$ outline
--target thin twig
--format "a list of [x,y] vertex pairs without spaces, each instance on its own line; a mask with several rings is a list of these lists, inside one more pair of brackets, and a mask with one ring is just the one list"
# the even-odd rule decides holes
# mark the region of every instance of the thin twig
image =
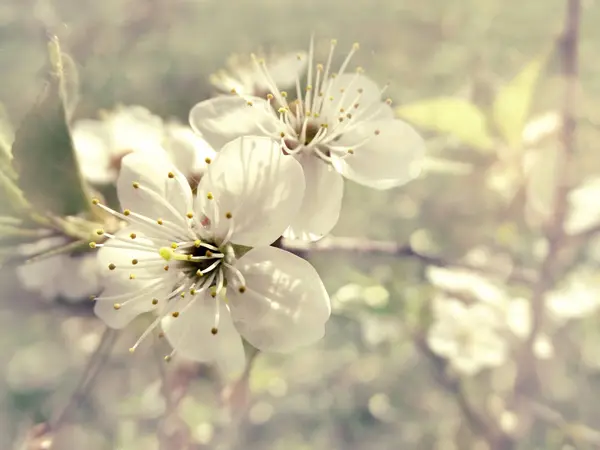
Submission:
[[110,353],[110,351],[115,342],[117,335],[116,331],[107,327],[103,333],[100,342],[92,355],[88,361],[78,384],[71,395],[66,405],[61,412],[55,415],[49,422],[49,430],[56,431],[61,427],[77,403],[89,390],[94,383]]
[[540,268],[538,278],[533,288],[531,304],[532,328],[520,358],[518,379],[516,385],[516,391],[527,391],[535,386],[535,368],[533,363],[535,359],[533,349],[536,338],[543,326],[545,317],[545,296],[547,291],[552,288],[555,281],[558,257],[566,241],[563,227],[568,207],[569,177],[576,146],[576,100],[578,85],[578,50],[581,4],[580,0],[568,0],[565,27],[561,40],[562,68],[565,81],[565,88],[562,109],[562,120],[563,124],[561,136],[563,159],[558,169],[553,218],[547,229],[546,235],[549,245],[548,252]]
[[[299,252],[352,252],[362,254],[375,254],[391,256],[399,258],[412,258],[424,264],[443,267],[453,267],[465,269],[490,275],[505,275],[505,272],[491,266],[484,266],[458,261],[452,261],[439,256],[429,255],[417,251],[408,244],[401,244],[391,241],[380,241],[343,237],[327,237],[317,242],[307,242],[282,239],[280,243],[280,247],[294,253]],[[508,277],[512,281],[528,284],[533,284],[535,280],[535,272],[531,270],[514,268]]]

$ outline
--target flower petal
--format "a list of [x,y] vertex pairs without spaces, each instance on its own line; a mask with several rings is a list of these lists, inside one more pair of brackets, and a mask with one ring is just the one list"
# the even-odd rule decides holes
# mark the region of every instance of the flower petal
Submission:
[[198,295],[193,304],[182,310],[177,320],[170,317],[163,320],[163,329],[167,339],[177,354],[189,359],[200,362],[216,362],[224,373],[240,372],[245,368],[245,355],[241,339],[233,324],[227,307],[223,302],[220,306],[220,314],[217,334],[212,334],[211,330],[215,324],[215,300],[209,295]]
[[[185,176],[177,170],[164,151],[152,153],[131,153],[123,158],[121,170],[117,183],[117,192],[122,207],[154,219],[161,218],[172,221],[180,225],[185,225],[186,214],[192,211],[193,199],[191,189]],[[135,188],[133,183],[139,183],[140,188]]]
[[[95,303],[94,311],[97,317],[101,319],[108,327],[119,329],[123,328],[139,315],[162,307],[165,303],[161,301],[171,292],[172,284],[165,282],[157,282],[154,280],[126,280],[111,279],[111,283],[106,283],[107,286]],[[109,298],[115,296],[121,296],[126,300],[118,301]],[[115,302],[120,304],[119,309],[115,309]],[[153,304],[153,299],[159,300],[159,303]]]
[[[381,90],[377,84],[368,77],[357,73],[358,74],[342,74],[330,80],[323,88],[324,94],[323,107],[321,111],[321,116],[336,121],[341,111],[352,111],[355,113],[374,104],[381,103]],[[359,105],[355,109],[354,105]]]
[[268,71],[275,85],[282,89],[295,85],[296,80],[301,77],[306,68],[308,61],[306,52],[296,52],[292,53],[288,53],[274,58],[272,63],[267,62]]
[[193,129],[204,137],[214,149],[218,150],[231,140],[241,136],[252,135],[278,137],[282,130],[282,126],[270,103],[263,99],[256,97],[243,98],[235,96],[221,96],[198,103],[192,109],[190,113],[190,123]]
[[302,166],[304,174],[306,187],[302,204],[296,217],[284,234],[287,239],[316,240],[328,234],[338,221],[343,197],[343,178],[330,166],[315,156],[302,154],[297,158]]
[[243,337],[258,349],[266,351],[285,352],[314,342],[323,337],[325,324],[329,318],[331,311],[329,296],[317,272],[307,261],[281,249],[270,247],[263,247],[250,250],[234,265],[245,277],[246,289],[244,293],[240,293],[237,286],[227,292],[232,316],[236,327]]
[[72,132],[73,143],[83,177],[90,182],[101,184],[112,182],[117,178],[117,172],[115,169],[110,167],[112,154],[110,146],[111,138],[105,123],[94,120],[80,120],[74,124]]
[[216,153],[209,144],[199,135],[190,128],[176,123],[168,123],[165,128],[166,135],[164,144],[166,150],[174,164],[182,173],[188,177],[198,177],[202,175],[207,168],[206,158],[214,159]]
[[[209,166],[205,175],[199,184],[196,205],[197,213],[206,215],[211,221],[216,236],[222,239],[231,226],[235,227],[230,240],[237,244],[250,246],[267,245],[275,241],[283,232],[300,207],[305,187],[304,177],[301,166],[293,157],[284,156],[278,143],[266,137],[243,137],[235,140],[226,145]],[[209,192],[215,200],[207,199]]]
[[[425,148],[423,139],[411,126],[400,120],[379,120],[360,124],[347,133],[343,134],[338,142],[339,146],[346,146],[354,150],[354,154],[343,158],[334,158],[333,163],[335,168],[344,176],[358,183],[377,189],[387,189],[404,184],[415,177],[418,173],[420,164],[424,157]],[[365,142],[357,148],[356,143]]]

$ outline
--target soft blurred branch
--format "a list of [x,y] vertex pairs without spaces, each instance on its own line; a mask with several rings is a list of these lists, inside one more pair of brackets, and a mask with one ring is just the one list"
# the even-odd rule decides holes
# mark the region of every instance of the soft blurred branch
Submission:
[[[312,242],[297,241],[282,239],[280,244],[282,248],[295,253],[302,252],[351,252],[363,254],[376,254],[392,256],[399,258],[412,258],[429,265],[444,267],[453,267],[466,269],[490,275],[506,275],[504,271],[492,266],[484,266],[458,261],[454,261],[438,256],[424,254],[416,250],[409,244],[401,244],[391,241],[380,241],[343,237],[326,237],[319,241]],[[525,284],[533,284],[535,280],[535,271],[523,268],[514,268],[509,275],[509,280]]]
[[567,213],[569,186],[569,178],[576,146],[576,99],[578,87],[578,51],[581,4],[580,0],[568,0],[564,32],[559,41],[565,86],[561,111],[563,125],[560,139],[563,152],[563,164],[558,164],[557,183],[555,193],[554,214],[546,232],[546,238],[548,242],[548,252],[540,268],[538,277],[533,289],[531,301],[532,329],[520,357],[518,378],[515,388],[517,394],[535,388],[536,384],[534,346],[538,334],[543,327],[545,316],[545,294],[554,284],[558,265],[557,261],[561,250],[565,242],[565,235],[563,225]]

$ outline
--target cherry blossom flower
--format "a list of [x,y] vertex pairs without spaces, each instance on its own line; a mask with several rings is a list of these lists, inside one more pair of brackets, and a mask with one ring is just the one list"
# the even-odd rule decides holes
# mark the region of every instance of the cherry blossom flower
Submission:
[[177,168],[189,178],[199,177],[206,166],[205,159],[214,157],[214,151],[206,141],[188,127],[174,122],[164,123],[162,119],[141,106],[120,107],[105,114],[102,120],[81,120],[75,123],[72,131],[74,144],[84,178],[93,183],[101,184],[112,183],[117,179],[122,157],[130,152],[145,152],[149,157],[166,152]]
[[488,367],[498,367],[506,362],[508,354],[508,344],[499,333],[502,324],[494,310],[488,305],[479,303],[467,305],[458,300],[444,296],[439,296],[435,301],[434,313],[435,321],[428,331],[427,342],[431,350],[438,355],[449,360],[450,365],[460,373],[471,376]]
[[265,60],[254,59],[256,69],[262,76],[268,91],[266,98],[246,95],[217,97],[197,104],[190,112],[190,121],[193,128],[202,134],[214,148],[235,137],[247,135],[262,135],[277,139],[284,153],[295,157],[302,166],[306,182],[306,191],[300,213],[286,232],[286,237],[312,240],[320,238],[331,230],[338,220],[343,193],[343,177],[375,189],[387,189],[404,184],[416,176],[424,154],[424,141],[410,125],[394,117],[390,100],[381,101],[385,88],[380,88],[360,70],[350,74],[347,67],[358,48],[356,43],[338,70],[334,72],[332,61],[336,43],[332,42],[330,52],[325,64],[313,63],[314,46],[311,40],[308,56],[307,82],[305,89],[301,88],[299,79],[295,80],[297,100],[292,101],[287,92],[281,89]]
[[124,158],[117,189],[123,212],[116,212],[95,200],[96,205],[130,224],[113,235],[98,231],[108,239],[105,244],[90,244],[101,248],[98,255],[101,265],[107,267],[106,288],[96,302],[95,313],[111,327],[122,328],[142,312],[154,311],[158,317],[131,349],[135,348],[159,324],[175,352],[195,361],[215,361],[226,373],[244,368],[244,354],[240,335],[257,348],[264,351],[285,352],[320,339],[330,314],[329,297],[315,269],[306,261],[286,251],[270,246],[282,233],[300,206],[305,187],[300,163],[284,156],[276,142],[264,137],[244,137],[228,143],[211,163],[194,196],[186,179],[168,159],[148,159],[142,154],[131,154]]

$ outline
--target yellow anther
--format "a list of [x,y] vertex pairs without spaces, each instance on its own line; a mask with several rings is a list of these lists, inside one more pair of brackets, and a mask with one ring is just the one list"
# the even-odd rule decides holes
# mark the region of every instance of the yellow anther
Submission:
[[347,113],[346,116],[349,120],[350,119],[353,117],[351,113]]
[[278,113],[283,114],[287,113],[288,112],[287,108],[283,107],[281,107],[278,109]]
[[360,74],[364,73],[364,68],[360,66],[359,65],[356,69],[356,71],[359,75]]
[[93,198],[91,202],[92,202],[93,205],[97,205],[99,204],[99,200],[97,198]]
[[199,268],[196,272],[196,276],[200,277],[204,276],[204,274]]
[[280,132],[280,137],[283,138],[285,137],[285,133],[284,132]]
[[89,298],[90,301],[95,301],[97,297],[96,295],[90,295]]
[[194,241],[194,245],[197,249],[198,248],[201,246],[201,240],[198,239]]
[[326,129],[328,128],[328,124],[327,123],[323,123],[319,126],[322,128]]
[[232,88],[230,91],[231,94],[237,94],[237,92],[235,88]]
[[356,109],[359,109],[357,108],[361,105],[358,103],[356,103],[352,106]]
[[246,287],[244,286],[240,286],[238,289],[239,293],[244,293],[246,291]]
[[115,270],[116,266],[115,264],[111,263],[108,266],[109,270]]
[[123,306],[119,303],[114,303],[113,306],[114,309],[117,310],[121,309],[121,306]]
[[205,254],[206,257],[211,258],[213,255],[213,253],[209,250],[207,250]]
[[168,355],[164,356],[164,361],[166,362],[170,362],[172,360],[172,356],[171,355]]
[[333,46],[337,45],[337,41],[338,43],[337,39],[332,39],[331,41],[331,45]]
[[190,219],[192,219],[194,215],[193,212],[189,212],[185,215]]
[[212,200],[214,197],[212,193],[210,192],[208,192],[206,196],[208,198],[206,199]]
[[164,222],[163,221],[160,217],[158,220],[157,218],[157,224],[159,225],[163,225]]
[[283,98],[287,98],[288,94],[286,91],[282,91],[281,94],[281,95]]
[[391,98],[387,98],[385,101],[385,102],[387,105],[391,105],[392,104],[392,100]]
[[179,312],[175,311],[170,315],[173,315],[171,316],[175,318],[179,317]]
[[353,50],[359,50],[360,46],[361,45],[357,42],[355,42],[352,47],[353,47]]
[[354,151],[353,149],[349,149],[348,148],[347,153],[352,155],[353,153],[354,155]]
[[169,270],[169,266],[167,265],[166,265],[163,267],[164,271],[168,271]]
[[324,69],[324,68],[323,64],[319,63],[318,63],[316,67],[318,71],[323,71]]
[[139,186],[139,182],[135,181],[132,183],[132,187],[135,189],[138,189],[140,185]]
[[129,277],[130,280],[134,280],[136,278],[135,274],[130,274]]
[[132,259],[132,265],[137,265],[139,261],[136,259]]
[[170,171],[169,173],[168,171],[168,178],[172,179],[176,176],[175,175],[174,173]]
[[380,130],[375,130],[374,133],[375,135],[379,135],[380,134]]
[[197,291],[197,290],[193,288],[189,290],[191,296],[196,295]]
[[247,105],[249,106],[253,106],[253,102],[251,101],[247,101]]
[[102,229],[99,229],[95,230],[95,232],[96,234],[101,236],[102,235],[104,234],[104,230]]
[[329,100],[332,101],[334,100],[334,97],[333,96],[329,96]]
[[344,117],[339,117],[338,120],[340,123],[344,121]]
[[129,352],[133,354],[135,351],[136,350],[135,347],[131,347],[130,349],[129,347]]
[[273,94],[269,93],[270,94],[266,94],[268,95],[266,96],[268,100],[273,100],[274,97]]
[[187,261],[192,261],[193,256],[192,254],[188,254],[187,257]]
[[297,60],[300,60],[298,61],[302,60],[302,54],[299,53],[295,56],[297,56]]
[[173,242],[171,245],[172,250],[173,249],[177,249],[178,247],[177,243]]
[[204,161],[205,161],[206,164],[210,164],[212,161],[212,159],[208,157],[206,157]]
[[157,305],[158,303],[158,299],[154,298],[151,303],[153,304],[151,305]]
[[97,247],[97,243],[93,241],[89,243],[90,248],[95,249]]
[[131,233],[130,236],[131,239],[134,239],[138,236],[134,233]]
[[211,330],[211,334],[215,335],[218,334],[218,329],[214,327]]
[[211,296],[211,297],[215,298],[217,295],[216,291],[214,290],[212,290],[210,294]]
[[128,216],[132,213],[131,212],[129,209],[125,209],[123,212],[123,214],[126,216]]
[[164,260],[169,261],[173,258],[174,254],[173,250],[171,248],[165,247],[163,247],[159,249],[159,254]]
[[307,85],[306,87],[306,91],[311,91],[313,87],[311,86],[313,85]]
[[227,219],[231,219],[232,218],[232,214],[231,212],[227,212],[225,215],[225,216]]

